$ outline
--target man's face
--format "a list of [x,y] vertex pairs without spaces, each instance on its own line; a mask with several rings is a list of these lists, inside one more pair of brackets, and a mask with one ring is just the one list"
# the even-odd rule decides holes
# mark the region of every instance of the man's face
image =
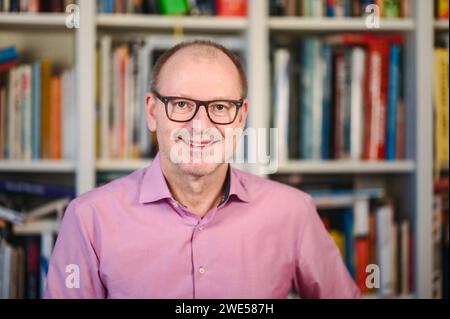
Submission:
[[[242,107],[238,109],[238,114],[233,123],[224,125],[214,123],[209,119],[205,107],[201,106],[194,118],[188,122],[173,122],[167,116],[164,103],[152,93],[148,93],[147,98],[147,120],[150,131],[156,131],[161,159],[170,162],[170,167],[181,171],[181,173],[197,176],[209,175],[225,162],[226,158],[234,153],[237,141],[232,134],[243,130],[248,112],[248,101],[244,100]],[[214,56],[205,53],[203,48],[191,48],[181,49],[169,59],[161,70],[158,83],[158,93],[162,96],[175,96],[205,101],[216,100],[242,100],[242,89],[239,74],[232,61],[222,52],[215,50]]]

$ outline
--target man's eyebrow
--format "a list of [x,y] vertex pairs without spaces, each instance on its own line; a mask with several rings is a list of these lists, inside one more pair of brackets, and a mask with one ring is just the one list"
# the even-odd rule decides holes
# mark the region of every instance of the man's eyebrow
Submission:
[[171,94],[166,96],[173,97],[178,97],[195,100],[202,101],[207,101],[226,100],[239,100],[243,98],[232,98],[223,96],[213,97],[215,98],[204,100],[206,99],[198,99],[193,97],[188,94],[176,93],[178,94]]

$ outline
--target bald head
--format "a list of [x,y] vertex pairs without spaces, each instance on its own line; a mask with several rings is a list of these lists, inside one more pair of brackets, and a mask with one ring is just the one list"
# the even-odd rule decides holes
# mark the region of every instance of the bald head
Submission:
[[[192,67],[183,68],[185,72],[192,72],[191,76],[196,75],[195,64],[201,63],[211,65],[211,72],[210,76],[215,76],[214,72],[214,66],[221,65],[222,69],[226,69],[228,74],[232,77],[236,77],[240,88],[240,98],[245,98],[247,95],[247,80],[245,72],[241,63],[237,57],[230,51],[224,47],[212,41],[196,40],[197,41],[184,42],[177,45],[168,50],[158,59],[153,68],[151,88],[152,91],[158,91],[163,80],[169,81],[169,76],[173,76],[174,70],[181,70],[181,66],[190,63]],[[184,75],[176,73],[177,77]]]

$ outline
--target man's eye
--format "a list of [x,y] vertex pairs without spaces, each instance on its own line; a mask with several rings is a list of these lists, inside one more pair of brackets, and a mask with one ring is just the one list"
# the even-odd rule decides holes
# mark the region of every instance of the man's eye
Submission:
[[225,108],[225,106],[221,104],[218,104],[215,106],[216,110],[221,111]]
[[178,101],[180,102],[177,102],[176,106],[180,108],[183,108],[187,106],[187,103],[183,101]]

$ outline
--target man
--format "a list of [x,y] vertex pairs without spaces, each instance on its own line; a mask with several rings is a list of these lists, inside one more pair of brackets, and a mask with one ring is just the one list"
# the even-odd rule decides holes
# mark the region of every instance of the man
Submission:
[[50,263],[45,297],[50,298],[285,298],[293,288],[303,298],[348,298],[359,297],[359,292],[343,263],[339,252],[323,226],[310,196],[294,188],[237,170],[226,163],[227,151],[234,150],[235,143],[226,138],[226,130],[243,130],[248,112],[247,81],[240,61],[225,48],[212,42],[195,41],[181,44],[166,52],[157,62],[154,68],[151,91],[147,96],[147,119],[149,129],[157,134],[159,152],[150,166],[85,194],[71,202],[66,212]]

